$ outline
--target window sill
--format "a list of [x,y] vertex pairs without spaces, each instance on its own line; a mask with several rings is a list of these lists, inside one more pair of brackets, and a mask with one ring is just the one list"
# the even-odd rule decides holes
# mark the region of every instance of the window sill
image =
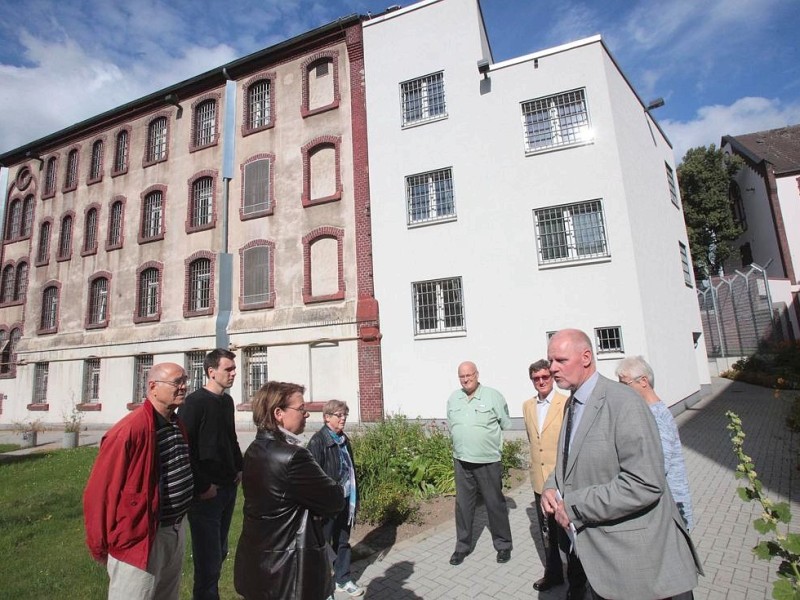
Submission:
[[419,341],[435,339],[441,339],[465,337],[467,336],[467,330],[461,330],[459,331],[439,332],[423,333],[419,333],[414,335],[414,340]]
[[525,155],[526,157],[550,153],[568,149],[590,145],[592,145],[596,142],[593,139],[584,141],[538,149],[529,150],[525,149]]
[[254,128],[247,128],[243,125],[241,129],[241,133],[242,137],[244,137],[274,128],[275,124],[274,119],[269,123],[265,125]]
[[216,217],[214,217],[210,223],[199,225],[191,226],[193,225],[186,225],[185,232],[187,235],[192,233],[210,230],[214,229],[216,225]]
[[139,402],[130,403],[126,404],[126,408],[128,411],[132,411],[139,408],[143,405],[143,400]]
[[189,150],[190,154],[198,151],[213,147],[218,145],[218,139],[215,138],[215,140],[211,142],[204,144],[198,145],[194,145],[190,146]]
[[340,201],[342,196],[342,190],[338,189],[334,194],[324,197],[311,199],[304,196],[302,199],[302,207],[307,208],[332,202]]
[[50,407],[49,408],[49,403],[31,403],[26,406],[26,410],[33,412],[48,412]]
[[596,357],[597,361],[602,361],[619,360],[625,358],[625,354],[624,351],[610,351],[608,352],[596,353]]
[[259,310],[266,309],[270,309],[274,308],[275,301],[274,294],[271,294],[270,300],[263,302],[254,303],[246,304],[241,301],[239,303],[239,310],[244,312],[249,311]]
[[102,174],[101,176],[99,176],[99,177],[87,180],[86,185],[89,186],[102,182],[103,178]]
[[111,173],[111,177],[113,178],[127,174],[128,170],[127,165],[124,169],[117,171],[112,171]]
[[408,229],[415,229],[435,225],[446,223],[455,222],[457,221],[457,215],[451,215],[453,216],[439,217],[422,221],[417,221],[408,223]]
[[151,237],[140,237],[137,242],[141,245],[145,244],[164,240],[164,234],[162,233],[158,235]]
[[81,412],[98,412],[102,410],[102,404],[98,402],[91,402],[89,403],[85,403],[77,404],[75,409]]
[[109,323],[108,324],[108,320],[100,323],[90,323],[85,325],[85,329],[89,330],[102,329],[107,328]]
[[327,105],[310,109],[304,107],[301,111],[302,118],[305,118],[333,110],[338,109],[340,102],[338,98],[331,103]]
[[97,254],[97,247],[87,250],[82,250],[80,255],[82,256],[80,257],[84,257]]
[[401,129],[403,130],[410,129],[427,124],[444,120],[448,118],[447,114],[442,115],[425,119],[414,120],[415,121],[402,124]]
[[246,213],[240,208],[239,210],[240,220],[243,221],[255,219],[260,218],[266,216],[270,216],[274,214],[274,207],[271,201],[269,209],[267,209],[249,212],[250,213]]
[[580,266],[610,262],[612,257],[609,255],[607,256],[583,259],[575,259],[565,260],[558,262],[539,263],[539,269],[543,270],[567,267]]
[[160,311],[158,314],[150,316],[140,316],[134,315],[133,320],[134,324],[159,322],[161,317]]
[[332,294],[327,295],[315,296],[311,296],[304,293],[303,298],[304,304],[311,304],[327,302],[334,301],[339,301],[344,300],[345,294],[343,290]]

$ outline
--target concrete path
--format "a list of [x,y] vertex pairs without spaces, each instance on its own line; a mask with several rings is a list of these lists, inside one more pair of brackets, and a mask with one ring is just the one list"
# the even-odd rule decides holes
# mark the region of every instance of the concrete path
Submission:
[[[778,563],[758,560],[750,550],[760,539],[751,522],[760,515],[759,505],[742,503],[735,490],[742,483],[733,477],[736,464],[726,428],[725,412],[730,409],[741,416],[746,435],[744,451],[752,457],[768,496],[775,501],[792,500],[792,530],[796,532],[800,526],[800,474],[796,469],[800,440],[783,425],[794,393],[784,392],[776,396],[772,390],[715,378],[711,395],[677,418],[685,454],[694,506],[695,526],[692,535],[704,564],[705,573],[695,591],[696,600],[751,600],[769,598]],[[532,583],[543,575],[542,549],[536,545],[540,537],[533,505],[533,491],[526,482],[508,496],[514,541],[512,560],[503,566],[496,563],[483,509],[479,508],[475,523],[484,525],[473,552],[460,567],[449,566],[448,560],[454,548],[455,530],[453,523],[447,523],[397,544],[389,550],[354,564],[354,577],[367,591],[364,597],[376,600],[426,599],[525,599],[562,600],[566,593],[566,585],[541,594],[532,590]],[[44,432],[35,451],[61,447],[61,432]],[[97,444],[104,430],[91,430],[81,433],[80,445]],[[240,445],[245,449],[254,437],[254,431],[240,431]],[[0,442],[19,442],[19,438],[7,431],[0,431]],[[345,600],[347,594],[337,594],[337,600]]]

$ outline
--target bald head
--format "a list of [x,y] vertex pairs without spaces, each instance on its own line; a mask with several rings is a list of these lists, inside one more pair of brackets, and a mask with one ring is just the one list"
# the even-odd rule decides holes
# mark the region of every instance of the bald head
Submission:
[[187,376],[183,367],[175,363],[158,363],[149,370],[147,381],[147,396],[155,410],[167,418],[183,403],[186,392]]
[[479,374],[476,365],[470,361],[465,361],[460,364],[458,368],[458,375],[460,383],[464,392],[469,396],[473,394],[479,385]]
[[575,329],[565,329],[557,332],[550,340],[548,347],[548,358],[551,362],[551,374],[560,388],[575,391],[596,371],[594,356],[590,339],[583,331]]

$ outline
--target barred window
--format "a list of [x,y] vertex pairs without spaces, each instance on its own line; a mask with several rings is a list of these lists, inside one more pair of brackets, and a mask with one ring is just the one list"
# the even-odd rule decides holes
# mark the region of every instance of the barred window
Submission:
[[455,213],[452,172],[450,168],[438,170],[406,177],[406,187],[408,218],[408,224],[422,223],[454,217]]
[[147,162],[152,162],[162,160],[166,158],[167,148],[167,117],[159,117],[152,121],[148,128],[147,153]]
[[122,201],[117,201],[112,204],[109,216],[109,220],[107,244],[108,247],[118,247],[122,245],[122,231],[124,211],[124,206]]
[[17,265],[13,293],[13,301],[19,301],[24,300],[27,291],[28,275],[28,262],[21,262]]
[[670,196],[671,202],[677,207],[681,206],[679,204],[677,188],[673,169],[671,168],[669,164],[665,163],[666,174],[667,180]]
[[192,227],[197,227],[209,224],[212,220],[213,208],[213,177],[201,177],[192,184],[192,197],[190,223]]
[[114,165],[114,172],[121,172],[127,170],[129,149],[129,136],[127,130],[123,130],[118,133],[116,140]]
[[269,301],[270,295],[269,285],[270,281],[270,248],[266,246],[256,246],[242,251],[242,273],[243,277],[242,286],[242,302],[246,305],[265,303]]
[[58,310],[59,302],[59,289],[55,286],[50,286],[45,288],[42,294],[42,303],[40,325],[40,330],[55,330],[57,323]]
[[90,325],[98,325],[107,324],[108,318],[108,279],[104,277],[99,277],[91,282],[89,296],[89,312],[88,321]]
[[100,358],[88,359],[84,361],[84,367],[82,393],[82,399],[83,403],[95,403],[99,402],[100,374]]
[[73,189],[77,186],[78,170],[78,153],[77,149],[74,149],[69,152],[67,162],[67,169],[65,175],[64,188],[67,190]]
[[609,256],[608,252],[604,219],[600,199],[587,202],[557,206],[534,210],[534,216],[539,254],[539,264],[559,263],[583,259]]
[[147,395],[147,380],[149,372],[153,365],[153,355],[140,355],[135,357],[134,364],[134,378],[133,403],[141,403]]
[[21,228],[20,235],[23,238],[29,237],[31,233],[33,222],[34,199],[32,195],[28,195],[25,199],[23,203]]
[[97,209],[93,208],[86,213],[85,221],[84,244],[83,251],[86,253],[96,250],[97,246],[97,237],[98,215]]
[[0,303],[7,303],[11,301],[13,296],[14,278],[14,266],[10,264],[3,268],[2,275],[0,282]]
[[14,328],[7,339],[7,342],[5,338],[0,353],[0,373],[5,374],[13,373],[15,358],[15,354],[16,348],[21,337],[21,330],[18,328]]
[[248,215],[269,210],[270,206],[270,163],[269,159],[260,159],[247,163],[244,167],[244,183],[243,214]]
[[146,239],[157,237],[162,234],[163,218],[163,196],[161,191],[157,190],[150,193],[145,197],[142,215],[141,232],[141,238]]
[[206,354],[203,350],[185,353],[185,369],[188,376],[187,393],[200,389],[204,386],[206,378],[203,366]]
[[210,99],[199,104],[195,110],[195,123],[194,140],[195,146],[205,146],[211,144],[215,141],[216,131],[216,100]]
[[[685,284],[689,287],[693,287],[692,270],[688,256],[688,253],[686,245],[679,241],[679,249]],[[750,262],[752,262],[752,255]],[[747,265],[743,265],[743,267]]]
[[523,102],[521,105],[526,153],[588,142],[592,139],[584,88],[573,91]]
[[621,327],[617,326],[608,327],[595,328],[595,343],[598,354],[622,352],[624,351],[622,342]]
[[18,236],[20,231],[22,216],[22,204],[20,200],[16,200],[11,203],[8,213],[5,235],[5,240],[12,240]]
[[31,401],[35,404],[47,404],[47,398],[48,377],[49,369],[49,363],[45,362],[38,363],[35,363],[34,368],[33,396]]
[[445,98],[443,72],[439,72],[401,83],[402,126],[405,126],[440,118],[447,116]]
[[461,276],[445,279],[412,283],[414,310],[414,335],[422,334],[459,331],[465,331],[464,307]]
[[211,292],[211,261],[206,258],[201,258],[192,262],[189,267],[189,311],[196,311],[207,310],[210,308]]
[[247,103],[248,109],[248,117],[247,122],[250,129],[255,129],[268,125],[271,117],[270,112],[270,82],[267,78],[256,82],[249,86],[248,91],[248,99]]
[[37,264],[43,264],[48,262],[49,256],[51,229],[51,224],[48,220],[40,224],[39,241],[37,249],[36,260]]
[[144,269],[141,274],[139,280],[138,299],[138,317],[152,317],[158,315],[160,304],[160,272],[156,267]]
[[68,215],[62,219],[58,251],[58,259],[66,259],[70,258],[72,250],[72,217]]
[[50,196],[55,193],[56,183],[56,157],[52,157],[48,159],[45,177],[43,193],[44,196]]
[[252,346],[244,349],[243,356],[243,364],[245,375],[243,383],[243,388],[245,402],[251,402],[256,393],[268,380],[267,357],[267,346]]
[[102,140],[98,140],[93,143],[89,175],[89,180],[96,180],[100,178],[102,174],[103,142]]

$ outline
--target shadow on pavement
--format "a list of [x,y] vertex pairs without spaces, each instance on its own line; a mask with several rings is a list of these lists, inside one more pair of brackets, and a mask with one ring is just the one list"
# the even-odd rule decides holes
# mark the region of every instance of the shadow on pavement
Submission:
[[389,598],[400,597],[411,600],[422,600],[422,597],[418,595],[411,590],[404,587],[406,581],[410,578],[414,571],[414,564],[409,561],[402,561],[388,567],[382,576],[374,578],[367,587],[365,597],[370,598]]

